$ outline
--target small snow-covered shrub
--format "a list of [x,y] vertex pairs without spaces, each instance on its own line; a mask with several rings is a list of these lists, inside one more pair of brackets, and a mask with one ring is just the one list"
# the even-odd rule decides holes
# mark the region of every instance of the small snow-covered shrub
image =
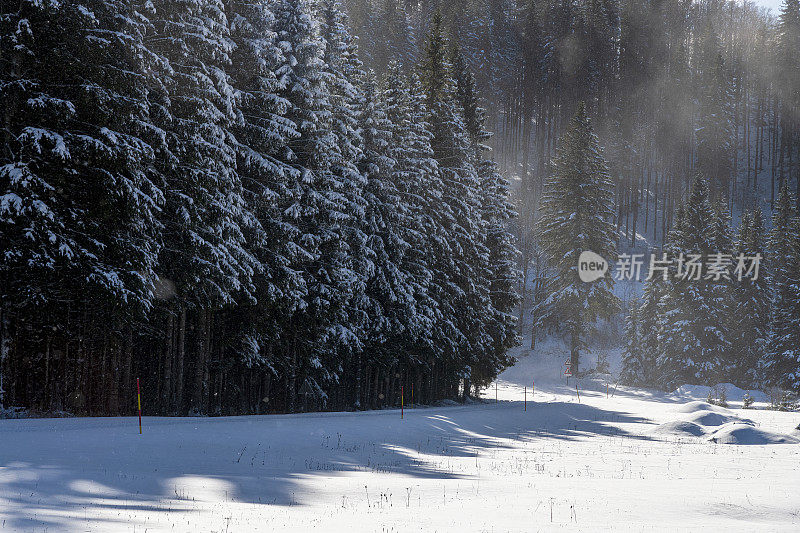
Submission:
[[747,392],[743,398],[743,408],[746,409],[751,409],[754,402],[754,398]]
[[716,386],[710,388],[708,394],[707,399],[707,403],[718,406],[723,407],[728,407],[727,400],[726,392],[724,387]]
[[767,390],[770,401],[770,409],[780,411],[795,411],[799,408],[796,396],[790,392],[786,392],[777,387],[771,387]]
[[603,352],[598,353],[596,367],[595,372],[601,374],[606,374],[610,373],[610,364],[608,360],[607,353]]

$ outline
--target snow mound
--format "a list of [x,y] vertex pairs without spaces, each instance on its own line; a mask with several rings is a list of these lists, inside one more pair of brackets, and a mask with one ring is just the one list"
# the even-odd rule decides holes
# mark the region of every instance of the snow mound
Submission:
[[793,444],[800,443],[800,439],[789,435],[785,435],[759,429],[745,423],[737,422],[733,422],[722,426],[711,434],[708,439],[712,442],[726,444],[749,445],[786,444]]
[[676,411],[680,413],[693,413],[705,411],[714,412],[722,414],[731,415],[731,411],[725,408],[707,403],[703,401],[693,401],[677,407]]
[[685,418],[686,421],[702,426],[721,426],[728,423],[736,422],[754,425],[752,421],[746,419],[742,419],[736,416],[722,412],[707,410],[701,410],[699,411],[695,411]]
[[701,399],[707,398],[712,388],[718,390],[724,390],[727,401],[732,401],[741,402],[747,393],[757,402],[764,402],[769,403],[769,399],[766,394],[760,391],[748,391],[740,388],[730,383],[723,383],[712,387],[701,385],[693,385],[685,384],[677,388],[674,392],[675,395],[687,398]]
[[697,424],[689,421],[678,420],[665,423],[658,426],[652,432],[656,434],[667,435],[692,436],[697,437],[705,435],[705,430]]

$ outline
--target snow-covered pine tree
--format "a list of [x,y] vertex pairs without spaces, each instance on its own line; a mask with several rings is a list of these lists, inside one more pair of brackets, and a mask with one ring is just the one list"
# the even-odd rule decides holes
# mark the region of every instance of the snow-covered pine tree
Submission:
[[619,380],[621,384],[640,387],[647,385],[646,372],[644,339],[645,335],[642,328],[639,303],[634,301],[626,318],[625,329],[625,343],[622,361],[622,368]]
[[228,304],[254,301],[253,276],[262,267],[248,248],[246,234],[257,222],[244,199],[242,184],[237,171],[237,142],[232,130],[237,117],[236,93],[228,73],[233,43],[230,39],[229,24],[221,0],[156,0],[154,4],[153,33],[145,40],[149,48],[167,60],[168,66],[161,72],[164,92],[153,97],[157,124],[166,131],[169,151],[158,158],[164,176],[166,204],[162,214],[164,246],[159,258],[159,275],[175,284],[177,297],[164,303],[173,319],[165,320],[169,346],[177,336],[177,348],[171,356],[174,374],[165,395],[173,398],[170,402],[178,412],[205,412],[210,398],[208,380],[211,351],[207,331],[215,313]]
[[[726,201],[720,199],[713,204],[714,220],[713,232],[714,240],[712,255],[705,258],[706,273],[704,275],[708,284],[709,294],[710,310],[713,314],[713,322],[718,328],[726,346],[719,360],[719,367],[715,370],[717,381],[729,381],[738,374],[741,363],[734,355],[730,348],[732,339],[731,324],[731,314],[733,310],[733,284],[735,264],[733,260],[735,249],[732,224],[732,218]],[[719,266],[717,273],[711,271]]]
[[657,364],[658,384],[666,391],[684,383],[704,383],[721,379],[730,345],[726,303],[721,295],[723,280],[708,279],[706,269],[694,270],[689,263],[707,267],[714,254],[728,252],[716,250],[717,243],[725,241],[720,232],[721,223],[712,205],[708,183],[702,176],[697,175],[684,205],[678,210],[674,227],[668,236],[665,250],[672,262],[659,305],[659,352]]
[[[762,384],[759,374],[759,362],[766,350],[769,333],[770,299],[769,282],[764,262],[761,261],[757,280],[752,274],[739,281],[737,276],[733,276],[732,291],[732,302],[730,312],[731,357],[728,361],[734,363],[729,381],[747,388],[756,388]],[[760,209],[743,213],[736,245],[736,254],[751,258],[760,255],[766,257],[765,234],[763,224],[763,216]]]
[[294,123],[286,118],[288,102],[277,94],[280,84],[274,71],[283,57],[273,30],[274,18],[266,3],[254,3],[238,0],[229,0],[225,5],[233,47],[229,72],[232,87],[236,92],[236,119],[230,127],[236,138],[236,167],[242,183],[246,202],[257,222],[246,229],[247,245],[262,266],[254,278],[256,303],[229,309],[229,341],[242,362],[249,367],[268,366],[269,346],[275,345],[280,337],[279,318],[301,306],[303,281],[298,272],[290,267],[291,239],[297,229],[287,225],[279,208],[288,201],[289,190],[300,173],[283,160],[288,142],[299,136]]
[[471,157],[477,170],[480,195],[480,208],[483,224],[479,229],[484,239],[489,253],[488,262],[481,274],[489,288],[491,308],[487,308],[485,319],[492,342],[490,350],[487,345],[473,370],[473,380],[477,386],[487,385],[493,381],[498,371],[508,366],[511,362],[507,357],[508,349],[519,341],[515,330],[517,320],[512,311],[517,301],[515,286],[519,274],[515,267],[518,253],[508,229],[509,221],[517,215],[508,200],[509,190],[508,183],[495,162],[484,158],[489,146],[485,144],[492,135],[486,130],[485,111],[480,105],[473,74],[458,44],[454,40],[450,46],[450,57],[455,85],[455,99],[459,106],[470,142]]
[[394,180],[396,162],[390,155],[393,145],[400,141],[398,133],[386,114],[386,100],[378,91],[373,77],[369,75],[364,84],[364,98],[359,118],[363,156],[358,166],[366,180],[364,193],[367,205],[363,223],[363,230],[367,237],[368,258],[370,265],[365,294],[367,306],[364,310],[369,320],[369,332],[365,352],[369,357],[369,361],[395,372],[399,363],[405,364],[408,360],[408,349],[413,346],[415,319],[415,289],[410,269],[406,267],[406,257],[411,247],[405,239],[404,224],[415,224],[410,206],[403,202]]
[[291,240],[291,269],[302,273],[305,295],[302,306],[285,318],[281,373],[284,377],[285,408],[290,411],[297,410],[296,395],[302,389],[306,398],[312,395],[324,402],[327,396],[323,386],[338,379],[339,369],[328,364],[342,346],[350,345],[357,349],[360,340],[347,325],[345,314],[354,286],[359,282],[351,267],[345,230],[351,224],[353,203],[348,196],[350,183],[342,183],[342,173],[335,171],[347,163],[338,144],[342,138],[333,129],[334,107],[328,82],[331,77],[331,69],[325,62],[326,44],[319,34],[319,23],[314,19],[312,7],[304,0],[275,0],[271,5],[276,20],[275,29],[283,57],[276,70],[280,85],[278,95],[287,101],[287,116],[294,124],[300,136],[289,141],[285,161],[297,170],[299,176],[292,184],[289,201],[282,208],[286,222],[297,230]]
[[362,195],[366,181],[357,165],[362,156],[358,113],[364,99],[360,85],[365,76],[355,43],[355,38],[348,32],[349,21],[341,6],[340,0],[321,0],[316,7],[320,26],[320,34],[325,46],[323,58],[331,105],[331,129],[336,138],[336,150],[330,154],[334,188],[332,199],[348,217],[339,221],[340,229],[346,249],[340,260],[348,271],[345,276],[340,276],[339,297],[345,306],[341,308],[337,321],[337,334],[341,350],[348,353],[359,350],[370,335],[370,323],[359,304],[364,301],[364,290],[371,266],[366,243],[368,238],[359,222],[364,218],[367,202]]
[[553,174],[545,181],[539,224],[539,240],[553,274],[547,281],[545,292],[548,296],[537,307],[538,327],[557,329],[565,334],[570,346],[573,371],[579,370],[579,351],[585,347],[586,334],[593,329],[598,318],[608,317],[617,309],[619,302],[613,291],[613,281],[609,275],[589,284],[580,281],[578,259],[582,252],[591,251],[609,260],[616,256],[616,231],[613,223],[614,215],[613,186],[599,142],[593,131],[584,105],[580,104],[567,130],[561,140],[554,163]]
[[788,183],[784,182],[777,199],[772,221],[772,228],[769,239],[770,271],[772,278],[772,309],[769,342],[763,365],[766,382],[800,393],[800,221],[795,205],[795,200],[789,190]]
[[453,320],[460,348],[458,352],[449,354],[450,372],[462,372],[466,383],[465,394],[469,393],[469,377],[472,366],[491,341],[486,328],[487,320],[481,315],[491,308],[485,269],[488,257],[480,215],[480,190],[470,146],[470,141],[456,93],[456,85],[447,56],[447,41],[445,37],[441,13],[437,10],[433,17],[422,67],[422,84],[426,97],[432,136],[432,147],[444,182],[443,200],[449,207],[452,218],[447,230],[452,243],[450,256],[441,258],[446,275],[441,282],[445,284],[439,302],[443,307],[445,300],[453,313],[445,312],[445,316]]
[[417,79],[413,75],[411,81],[402,75],[399,64],[393,63],[384,82],[383,97],[386,103],[386,115],[393,127],[393,139],[388,154],[395,162],[392,177],[393,185],[403,206],[402,237],[409,247],[404,256],[404,264],[408,275],[407,282],[413,286],[415,309],[412,322],[408,326],[412,337],[408,340],[417,348],[416,367],[416,378],[419,384],[425,370],[430,369],[431,361],[446,348],[435,340],[450,342],[441,330],[444,320],[435,299],[436,257],[446,257],[451,251],[444,228],[449,215],[448,207],[442,201],[444,187],[432,149],[425,96]]
[[[164,198],[154,163],[161,132],[149,124],[146,73],[154,59],[141,43],[148,22],[146,16],[128,2],[88,0],[66,2],[25,0],[0,6],[0,98],[3,107],[0,134],[0,228],[3,255],[0,264],[0,294],[3,328],[16,327],[16,374],[27,378],[29,385],[16,396],[13,382],[4,379],[3,387],[15,403],[47,409],[96,410],[116,413],[119,408],[117,374],[100,370],[119,350],[84,352],[85,369],[68,374],[51,371],[51,345],[62,351],[74,334],[72,320],[80,320],[84,334],[81,347],[96,341],[115,342],[151,305],[160,227],[156,218]],[[92,389],[95,405],[70,400],[89,397]],[[120,374],[130,367],[118,362]]]
[[635,303],[636,309],[631,309],[626,326],[626,339],[627,355],[633,358],[624,367],[630,368],[626,373],[627,383],[642,386],[653,386],[657,381],[657,370],[656,363],[659,350],[658,330],[659,326],[659,303],[665,289],[665,283],[661,277],[655,277],[645,282],[643,292],[642,301]]
[[476,386],[486,386],[492,382],[500,371],[514,363],[508,355],[508,350],[519,343],[517,319],[514,312],[519,301],[517,290],[521,273],[517,269],[519,251],[509,230],[509,223],[517,215],[509,201],[509,185],[507,179],[499,171],[496,163],[490,160],[483,160],[478,167],[478,175],[483,195],[482,202],[482,215],[488,253],[488,261],[485,277],[488,282],[491,306],[491,314],[487,310],[488,334],[492,340],[490,349],[486,349],[484,354],[473,371],[473,380]]

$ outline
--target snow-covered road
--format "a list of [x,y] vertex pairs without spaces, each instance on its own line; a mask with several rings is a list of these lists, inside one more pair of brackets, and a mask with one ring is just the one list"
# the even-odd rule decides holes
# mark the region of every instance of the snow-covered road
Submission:
[[[141,437],[135,418],[95,419],[0,420],[0,531],[420,531],[655,530],[678,531],[800,531],[800,444],[742,445],[715,444],[703,436],[682,436],[658,430],[661,425],[680,420],[710,421],[700,405],[683,410],[677,398],[640,391],[621,390],[607,399],[602,383],[582,392],[579,404],[573,389],[557,382],[537,384],[534,400],[523,410],[521,382],[536,378],[522,365],[506,374],[498,389],[499,403],[407,410],[402,421],[399,411],[194,419],[145,418]],[[800,421],[800,414],[731,409],[725,420],[746,416],[760,431],[788,435]],[[485,396],[495,399],[493,387]]]

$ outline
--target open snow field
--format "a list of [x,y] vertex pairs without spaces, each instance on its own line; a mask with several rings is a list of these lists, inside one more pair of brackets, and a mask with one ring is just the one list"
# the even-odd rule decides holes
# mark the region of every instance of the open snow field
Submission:
[[[485,391],[492,403],[408,410],[401,421],[399,411],[196,419],[144,418],[144,434],[139,437],[136,418],[0,420],[0,531],[427,531],[628,531],[800,531],[800,475],[799,414],[740,409],[734,402],[728,410],[692,401],[690,393],[679,396],[620,389],[613,398],[606,398],[605,383],[584,381],[578,403],[572,379],[568,388],[559,376],[562,356],[525,358],[501,377],[498,389],[499,403],[494,403],[495,389]],[[536,392],[523,411],[523,386],[536,379]]]

